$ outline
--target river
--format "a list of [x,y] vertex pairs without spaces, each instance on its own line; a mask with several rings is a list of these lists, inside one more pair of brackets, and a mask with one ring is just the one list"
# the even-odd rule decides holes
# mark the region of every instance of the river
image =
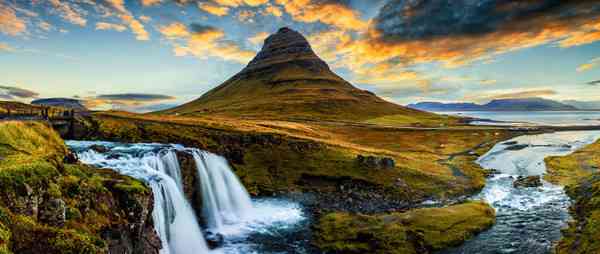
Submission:
[[[207,152],[175,145],[157,144],[128,144],[104,142],[68,141],[68,146],[78,154],[82,162],[101,167],[110,168],[148,183],[155,195],[154,222],[165,247],[162,254],[191,254],[214,253],[236,254],[249,253],[310,253],[310,219],[301,204],[282,198],[250,198],[229,167],[224,158]],[[497,169],[500,173],[489,179],[484,189],[472,199],[482,199],[491,204],[497,212],[497,222],[492,228],[478,235],[459,247],[440,252],[443,253],[517,253],[540,254],[551,253],[553,245],[560,237],[560,230],[570,218],[568,211],[570,201],[562,187],[545,182],[541,188],[515,188],[511,185],[517,176],[543,175],[545,171],[544,157],[566,155],[600,138],[600,131],[581,131],[577,132],[562,132],[522,136],[497,144],[477,161],[484,169]],[[206,224],[201,226],[195,219],[194,212],[182,193],[180,168],[174,151],[184,151],[194,155],[203,182],[208,183],[199,188],[211,187],[202,190],[203,196],[212,196],[203,203]],[[208,231],[223,235],[224,241],[222,247],[216,250],[209,250],[203,236]],[[109,152],[101,154],[89,149],[93,145],[101,145],[111,148]]]
[[[600,131],[583,131],[579,132],[562,132],[522,136],[497,144],[488,152],[477,160],[484,169],[497,169],[500,173],[489,179],[484,189],[473,199],[483,199],[495,208],[497,215],[497,222],[492,228],[480,234],[459,247],[441,252],[442,253],[515,253],[541,254],[552,253],[553,244],[560,239],[561,234],[560,229],[565,226],[570,218],[568,211],[570,201],[563,188],[544,181],[542,187],[532,188],[514,188],[512,184],[517,176],[543,175],[546,170],[544,159],[549,156],[560,156],[569,154],[586,145],[592,143],[600,137]],[[519,149],[517,145],[526,145]]]

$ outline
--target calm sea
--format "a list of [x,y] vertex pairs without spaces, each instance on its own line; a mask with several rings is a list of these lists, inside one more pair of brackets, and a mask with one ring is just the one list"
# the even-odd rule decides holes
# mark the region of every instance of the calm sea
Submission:
[[466,111],[464,112],[437,112],[435,113],[450,115],[466,116],[495,121],[499,121],[501,122],[479,121],[474,122],[471,124],[484,125],[528,125],[532,124],[539,125],[553,125],[557,126],[574,125],[600,125],[600,111],[493,111]]

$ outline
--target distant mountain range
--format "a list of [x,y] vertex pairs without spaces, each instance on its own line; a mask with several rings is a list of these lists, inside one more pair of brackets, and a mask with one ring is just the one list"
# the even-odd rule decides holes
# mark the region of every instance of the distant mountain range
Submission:
[[421,102],[413,104],[409,104],[408,107],[421,110],[438,112],[449,111],[559,111],[582,110],[595,110],[600,109],[600,102],[584,102],[572,100],[562,102],[540,98],[519,98],[517,99],[499,99],[493,100],[485,104],[467,103],[452,103],[430,102]]

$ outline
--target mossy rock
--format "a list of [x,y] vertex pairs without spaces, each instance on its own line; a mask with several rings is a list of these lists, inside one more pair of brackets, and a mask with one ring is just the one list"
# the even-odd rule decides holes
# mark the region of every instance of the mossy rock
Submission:
[[[64,164],[62,160],[67,152],[63,142],[51,128],[43,123],[29,122],[6,122],[0,124],[0,154],[4,156],[0,162],[0,229],[0,254],[17,253],[46,253],[50,254],[67,253],[108,253],[115,239],[106,239],[106,232],[123,236],[128,245],[143,250],[146,243],[142,234],[142,227],[153,227],[148,222],[148,215],[151,208],[151,193],[147,187],[133,178],[120,175],[111,170],[103,170],[80,164]],[[59,200],[61,210],[65,212],[66,218],[61,216],[58,224],[48,219],[48,212],[52,213],[52,200]]]
[[377,215],[367,215],[343,213],[331,213],[321,218],[315,227],[316,231],[315,245],[327,253],[380,253],[401,254],[426,253],[458,245],[480,232],[492,226],[495,222],[495,210],[483,202],[469,202],[463,204],[442,208],[427,208],[411,210],[404,213],[396,213]]

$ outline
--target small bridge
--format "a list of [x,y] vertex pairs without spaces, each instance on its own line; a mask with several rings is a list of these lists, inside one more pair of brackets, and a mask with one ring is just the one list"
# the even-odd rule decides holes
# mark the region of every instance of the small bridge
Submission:
[[76,120],[76,117],[86,115],[89,113],[74,110],[51,107],[39,107],[41,108],[30,109],[26,111],[5,109],[5,112],[0,112],[0,121],[42,121],[47,122],[64,137],[72,137]]

